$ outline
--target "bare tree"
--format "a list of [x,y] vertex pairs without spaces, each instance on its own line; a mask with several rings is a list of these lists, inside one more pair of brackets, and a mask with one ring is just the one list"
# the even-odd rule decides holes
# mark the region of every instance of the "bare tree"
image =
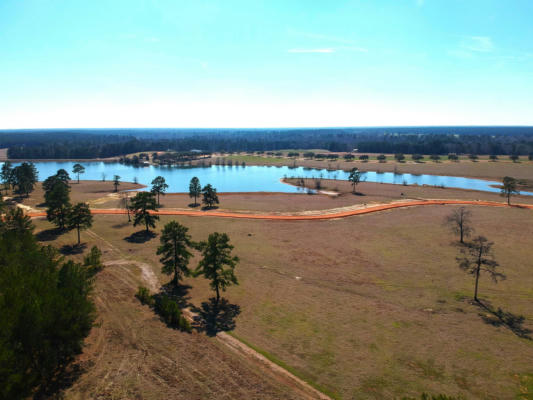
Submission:
[[471,219],[472,213],[464,207],[460,207],[459,209],[455,209],[451,214],[445,217],[444,224],[450,228],[453,233],[459,234],[460,238],[460,243],[464,245],[464,238],[469,237],[473,233],[474,229],[471,225]]
[[507,198],[507,202],[509,206],[511,204],[510,201],[512,195],[515,194],[520,194],[519,190],[518,189],[518,183],[516,179],[512,177],[506,176],[505,175],[502,182],[501,195]]
[[130,202],[129,193],[127,192],[122,192],[121,201],[121,203],[123,207],[127,212],[128,218],[128,222],[131,222],[130,209]]
[[478,284],[481,271],[487,272],[494,282],[505,279],[505,275],[496,271],[496,268],[499,267],[499,263],[495,260],[492,251],[493,242],[488,241],[488,239],[482,236],[478,236],[469,243],[466,249],[461,249],[462,257],[458,257],[457,260],[461,269],[475,276],[475,281],[474,300],[478,303]]

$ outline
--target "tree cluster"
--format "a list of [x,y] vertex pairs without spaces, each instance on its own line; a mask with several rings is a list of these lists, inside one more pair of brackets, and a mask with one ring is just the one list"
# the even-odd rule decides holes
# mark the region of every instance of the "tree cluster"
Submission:
[[77,229],[78,243],[81,244],[80,231],[91,227],[93,220],[88,204],[82,202],[72,205],[70,201],[70,188],[69,184],[70,178],[68,172],[63,169],[59,169],[56,174],[47,178],[42,185],[45,192],[45,198],[47,219],[54,224],[61,230],[69,229],[67,230]]
[[95,318],[95,308],[90,296],[92,291],[91,266],[65,260],[52,246],[40,246],[32,232],[33,227],[28,217],[24,215],[20,209],[11,209],[0,222],[0,313],[2,320],[0,329],[0,399],[23,399],[37,392],[46,394],[81,350],[85,339],[89,333]]

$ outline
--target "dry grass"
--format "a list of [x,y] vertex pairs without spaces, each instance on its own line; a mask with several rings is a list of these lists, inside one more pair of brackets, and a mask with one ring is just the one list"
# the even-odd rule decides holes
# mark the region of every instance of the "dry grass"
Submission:
[[[520,162],[513,162],[504,158],[496,162],[492,162],[485,159],[475,162],[464,160],[457,162],[445,160],[438,162],[427,161],[423,162],[406,161],[401,163],[389,159],[386,163],[380,163],[375,160],[364,162],[357,160],[346,162],[341,158],[337,161],[325,161],[303,159],[277,158],[271,159],[267,157],[243,155],[245,156],[227,156],[235,163],[245,161],[247,165],[278,165],[297,166],[317,168],[340,169],[346,170],[356,167],[364,171],[374,171],[406,173],[472,177],[501,180],[505,176],[512,176],[519,179],[531,180],[533,176],[533,162],[523,157]],[[217,157],[212,157],[211,162],[215,161]]]
[[[65,393],[67,399],[167,399],[246,398],[252,399],[297,398],[289,389],[227,349],[215,339],[195,332],[189,334],[168,328],[149,308],[140,304],[133,296],[139,285],[150,286],[143,277],[150,276],[138,268],[135,262],[127,263],[131,256],[124,246],[115,246],[92,232],[83,232],[88,249],[95,244],[103,250],[105,261],[120,261],[106,267],[96,278],[94,296],[98,311],[97,326],[92,330],[79,363],[81,375]],[[76,242],[72,232],[53,239],[49,236],[45,242],[61,247]],[[123,230],[107,225],[107,218],[97,218],[97,226],[106,228],[115,235]],[[47,229],[51,226],[43,220],[36,220],[37,227]],[[111,224],[123,222],[117,219]]]
[[[235,334],[286,363],[307,379],[325,387],[344,398],[371,399],[393,398],[425,391],[462,395],[470,399],[493,399],[512,398],[519,390],[519,377],[532,372],[533,342],[518,337],[508,329],[487,324],[480,317],[487,312],[468,302],[473,286],[472,278],[457,268],[455,258],[458,253],[453,236],[440,224],[452,206],[405,209],[337,220],[289,222],[183,217],[178,220],[189,227],[195,240],[205,239],[212,231],[228,232],[241,261],[236,271],[241,284],[228,290],[225,297],[242,307]],[[154,378],[151,368],[140,368],[145,364],[155,367],[168,357],[175,362],[183,356],[177,348],[183,346],[198,353],[191,363],[198,369],[210,360],[208,341],[193,335],[194,341],[166,345],[167,331],[155,320],[145,327],[152,317],[132,300],[134,283],[123,290],[118,282],[129,275],[128,271],[112,267],[98,279],[98,285],[110,285],[108,291],[124,300],[103,297],[99,307],[117,327],[119,338],[113,345],[113,354],[96,366],[91,366],[76,386],[78,393],[89,393],[87,389],[106,377],[106,384],[132,397],[147,384],[153,393],[168,386],[148,383]],[[496,242],[495,252],[508,279],[496,285],[484,276],[481,280],[480,297],[494,306],[526,317],[525,328],[533,329],[533,284],[531,239],[533,232],[533,214],[529,210],[471,207],[478,232]],[[158,238],[134,245],[123,239],[137,230],[126,223],[126,216],[96,216],[93,232],[108,241],[106,257],[115,257],[113,250],[152,265],[162,283],[169,280],[160,274],[156,250]],[[206,281],[198,278],[187,281],[192,287],[187,300],[197,305],[212,295]],[[128,355],[130,351],[139,356],[146,343],[150,343],[150,364]],[[58,245],[75,242],[74,234],[70,233],[55,240]],[[230,397],[242,397],[234,384],[228,389]],[[106,346],[112,334],[100,338],[100,346]],[[82,237],[103,245],[99,240],[85,233]],[[171,331],[173,340],[181,340],[182,334]],[[158,230],[171,218],[162,216]],[[45,221],[38,221],[39,228],[50,227]],[[193,384],[185,389],[201,393]],[[171,376],[181,373],[176,366]],[[271,391],[266,397],[278,397]]]
[[[84,202],[88,202],[92,206],[97,206],[100,202],[113,201],[119,202],[119,194],[114,192],[113,181],[108,181],[104,182],[100,181],[80,180],[79,185],[76,180],[70,182],[71,191],[70,193],[71,203]],[[42,187],[42,182],[37,182],[35,189],[28,198],[23,197],[17,198],[17,201],[27,206],[35,208],[44,208],[44,191]],[[139,189],[144,187],[144,185],[127,182],[120,182],[119,191]]]
[[[409,186],[364,182],[357,185],[357,190],[361,195],[353,195],[351,186],[348,181],[322,180],[322,185],[325,190],[336,190],[340,195],[335,197],[324,195],[310,195],[302,193],[230,193],[220,194],[220,211],[260,212],[289,213],[331,209],[346,207],[358,204],[387,203],[392,201],[414,199],[448,199],[487,200],[499,202],[506,201],[497,193],[487,193],[483,192],[448,188],[444,189],[427,186]],[[71,202],[88,201],[92,208],[122,208],[121,195],[113,192],[112,182],[90,181],[82,181],[79,185],[74,182],[71,186]],[[194,201],[186,194],[168,194],[160,197],[162,209],[192,209],[188,206]],[[20,199],[22,204],[36,208],[44,209],[44,202],[43,193],[40,183],[28,199],[24,198]],[[533,203],[533,196],[515,196],[512,200],[518,203]],[[120,187],[121,190],[129,190],[143,187],[135,184],[123,182]],[[309,187],[314,187],[314,181],[310,179],[306,182]]]

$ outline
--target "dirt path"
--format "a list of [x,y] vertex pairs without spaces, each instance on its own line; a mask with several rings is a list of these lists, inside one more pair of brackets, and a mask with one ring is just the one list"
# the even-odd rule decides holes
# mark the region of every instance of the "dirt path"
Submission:
[[[504,203],[485,201],[457,200],[415,200],[413,201],[405,201],[393,203],[373,205],[369,205],[364,208],[359,207],[355,208],[350,207],[343,211],[322,210],[316,214],[300,214],[288,215],[266,214],[239,213],[233,212],[205,211],[173,210],[160,210],[154,213],[158,215],[174,215],[206,217],[241,218],[248,219],[271,220],[321,220],[341,218],[389,210],[393,209],[417,206],[440,205],[470,205],[500,207],[511,207],[529,209],[533,209],[533,205],[529,204],[516,204],[509,206]],[[116,209],[91,209],[92,215],[115,215],[126,214],[126,210]],[[46,212],[28,212],[29,217],[39,217],[46,216]]]

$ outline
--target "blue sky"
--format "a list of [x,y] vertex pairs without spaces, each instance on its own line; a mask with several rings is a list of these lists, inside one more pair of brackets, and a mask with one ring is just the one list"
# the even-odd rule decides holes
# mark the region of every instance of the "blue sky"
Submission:
[[177,0],[0,0],[0,128],[125,127],[264,127],[329,126],[454,125],[533,125],[533,1],[529,0],[264,0],[181,1]]

